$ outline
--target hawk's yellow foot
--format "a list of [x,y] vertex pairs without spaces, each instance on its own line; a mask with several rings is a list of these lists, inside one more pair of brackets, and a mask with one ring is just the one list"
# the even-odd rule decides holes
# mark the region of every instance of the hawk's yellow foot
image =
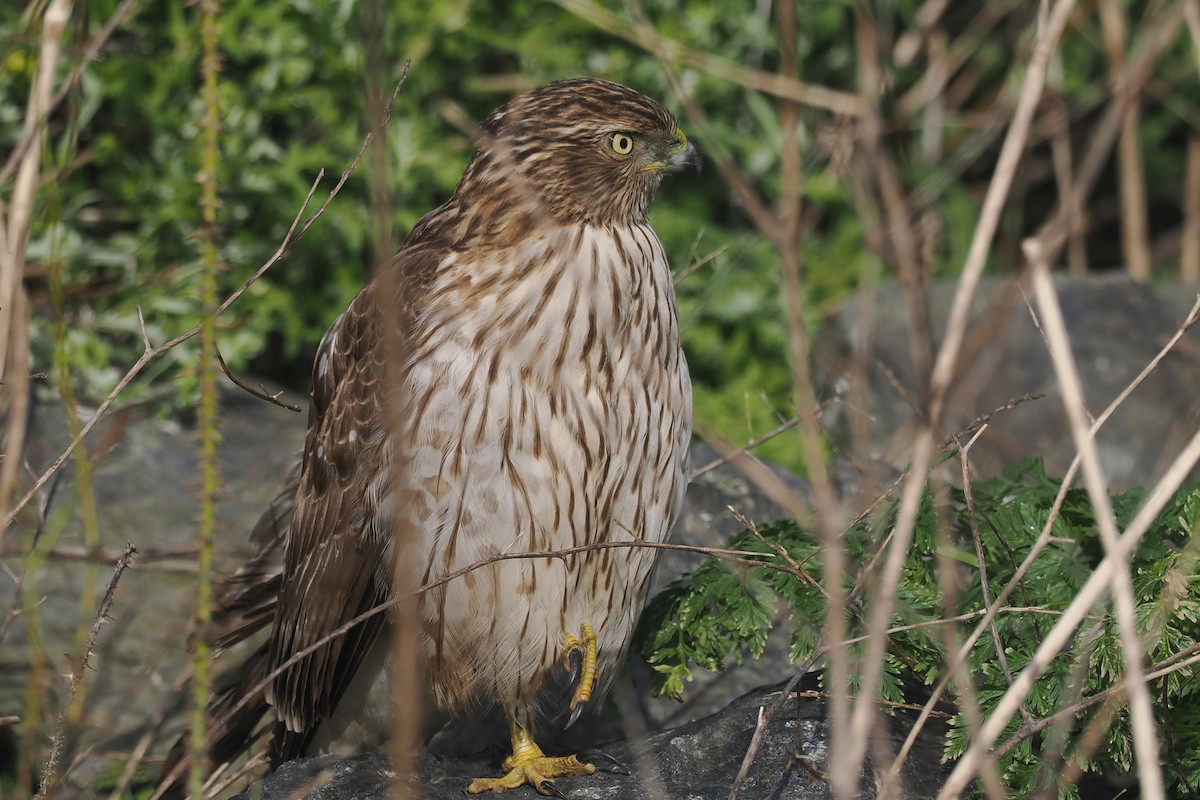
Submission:
[[591,697],[597,673],[597,640],[593,629],[587,622],[581,624],[579,638],[569,634],[565,636],[562,644],[563,652],[563,665],[573,676],[578,675],[578,681],[569,705],[571,713],[569,720],[564,727],[569,728],[579,717]]
[[597,770],[591,763],[582,763],[573,755],[562,757],[546,757],[529,731],[519,724],[511,712],[506,712],[512,737],[513,753],[502,764],[507,774],[499,778],[475,778],[467,788],[467,792],[473,794],[504,791],[528,784],[543,796],[561,796],[554,788],[553,779],[565,776],[590,775]]

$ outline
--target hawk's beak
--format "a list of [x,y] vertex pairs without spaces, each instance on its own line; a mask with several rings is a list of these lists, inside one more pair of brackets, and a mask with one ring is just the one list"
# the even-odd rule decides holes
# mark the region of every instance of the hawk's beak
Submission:
[[677,145],[672,149],[669,157],[665,162],[666,169],[672,172],[677,172],[689,167],[693,168],[699,173],[702,168],[702,160],[696,147],[687,138],[682,129],[677,129],[676,134]]

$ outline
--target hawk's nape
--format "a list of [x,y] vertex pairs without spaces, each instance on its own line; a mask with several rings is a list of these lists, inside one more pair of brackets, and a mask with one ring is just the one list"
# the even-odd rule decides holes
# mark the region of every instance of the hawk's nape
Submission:
[[[695,149],[663,106],[625,87],[602,80],[560,81],[515,97],[480,125],[475,152],[451,199],[418,222],[400,249],[330,328],[318,350],[307,439],[283,555],[264,666],[279,673],[265,692],[275,717],[272,760],[364,742],[367,728],[387,729],[387,624],[383,613],[325,643],[328,633],[393,596],[393,579],[422,590],[416,605],[419,659],[436,705],[451,715],[494,702],[504,709],[513,741],[504,777],[473,780],[469,792],[499,791],[527,784],[547,795],[557,777],[595,771],[574,758],[547,758],[533,739],[539,706],[552,683],[571,669],[578,677],[567,711],[571,722],[611,681],[643,605],[656,550],[638,545],[664,541],[678,513],[685,488],[691,423],[690,381],[682,350],[671,274],[662,245],[647,221],[648,206],[665,173],[700,164]],[[564,557],[504,558],[600,544]],[[489,562],[447,581],[443,578],[480,562]]]

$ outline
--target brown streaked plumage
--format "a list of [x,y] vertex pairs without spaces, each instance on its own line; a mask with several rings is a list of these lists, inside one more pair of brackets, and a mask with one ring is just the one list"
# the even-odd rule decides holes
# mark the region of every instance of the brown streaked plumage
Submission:
[[[394,558],[411,586],[427,585],[462,567],[503,554],[545,551],[605,541],[663,541],[683,499],[691,424],[690,382],[682,353],[670,271],[660,242],[646,221],[647,207],[665,172],[699,164],[695,152],[664,107],[624,87],[596,80],[571,80],[524,93],[496,111],[480,126],[475,153],[450,200],[421,220],[395,255],[330,328],[318,350],[307,439],[296,491],[285,536],[268,538],[283,549],[282,570],[272,574],[265,556],[246,573],[260,588],[229,591],[223,641],[230,643],[270,622],[270,641],[253,656],[248,673],[260,678],[353,617],[391,598]],[[551,778],[591,770],[544,759],[531,738],[540,700],[567,658],[602,693],[628,643],[644,597],[655,550],[633,547],[594,550],[565,558],[501,560],[423,593],[418,604],[421,656],[435,703],[453,715],[479,704],[499,703],[510,719],[515,753],[509,777],[474,781],[470,791],[498,791],[528,782],[542,792]],[[254,727],[246,718],[274,709],[272,761],[333,747],[363,725],[359,706],[378,707],[386,617],[380,615],[295,661],[239,712],[217,720],[217,761],[233,756]],[[213,709],[231,708],[248,687],[244,681],[224,688]],[[572,720],[588,697],[578,690]],[[393,537],[401,514],[407,536]]]

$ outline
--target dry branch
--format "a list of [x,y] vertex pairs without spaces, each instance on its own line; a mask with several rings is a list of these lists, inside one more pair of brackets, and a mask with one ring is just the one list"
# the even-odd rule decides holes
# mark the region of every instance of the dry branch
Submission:
[[[999,605],[1006,602],[1051,538],[1051,531],[1082,461],[1077,455],[1068,469],[1037,540],[1002,591],[988,608],[984,617],[954,656],[951,664],[964,663],[971,649],[999,611]],[[1200,296],[1174,335],[1092,423],[1088,434],[1094,438],[1101,428],[1137,387],[1151,374],[1191,328],[1200,321]],[[936,703],[940,701],[948,684],[948,677],[943,677],[933,691],[920,716],[909,733],[885,779],[881,791],[881,797],[887,796],[887,792],[898,778],[900,770],[918,735]]]
[[1081,384],[1058,299],[1046,261],[1035,258],[1033,276],[1034,285],[1049,341],[1049,347],[1074,440],[1081,456],[1084,479],[1105,551],[1114,558],[1115,580],[1112,589],[1126,668],[1125,683],[1130,704],[1140,789],[1149,800],[1161,800],[1164,790],[1157,752],[1158,746],[1151,701],[1143,679],[1142,646],[1135,618],[1136,602],[1129,567],[1118,544],[1119,533],[1109,498],[1107,482],[1094,439],[1088,433],[1089,422]]
[[1039,231],[1036,240],[1048,263],[1054,264],[1076,220],[1083,218],[1084,202],[1093,189],[1109,159],[1113,147],[1120,132],[1124,115],[1150,77],[1152,68],[1166,48],[1176,39],[1184,18],[1184,3],[1170,3],[1140,27],[1141,32],[1132,56],[1116,80],[1113,97],[1102,118],[1093,126],[1090,139],[1075,173],[1072,194],[1060,199],[1056,213]]
[[692,50],[659,34],[649,23],[641,19],[628,22],[601,5],[590,0],[555,0],[561,7],[600,28],[632,43],[655,55],[662,61],[672,65],[680,64],[778,98],[848,116],[857,116],[866,110],[858,96],[826,87],[802,82],[787,74],[757,71],[712,54]]
[[[32,224],[33,207],[40,167],[40,138],[51,103],[51,96],[63,33],[71,14],[72,0],[52,0],[42,17],[42,34],[36,71],[33,77],[25,118],[30,144],[16,162],[16,177],[5,217],[0,206],[0,380],[2,384],[0,407],[6,417],[4,441],[6,452],[0,467],[0,510],[6,510],[15,487],[23,449],[28,403],[28,377],[30,373],[27,300],[23,284],[26,250]],[[0,545],[4,537],[4,528],[0,528]]]
[[[79,444],[96,425],[123,391],[144,369],[148,363],[169,350],[193,338],[201,332],[201,324],[156,347],[152,346],[142,325],[144,351],[142,355],[118,382],[102,402],[75,438],[6,516],[0,526],[0,538],[11,525],[17,515],[62,467]],[[300,223],[302,216],[324,175],[324,169],[319,172],[278,249],[258,270],[220,304],[213,314],[219,316],[280,260],[322,214],[353,172],[373,138],[374,130],[365,137],[362,147],[315,213]],[[379,130],[389,121],[393,104],[407,77],[409,65],[406,61],[403,72],[386,110],[385,116],[375,130]],[[139,323],[142,314],[139,307]]]
[[862,673],[863,698],[854,707],[850,736],[845,750],[832,769],[831,782],[842,797],[852,793],[865,752],[875,707],[865,699],[873,696],[883,669],[884,634],[895,605],[896,588],[912,534],[932,452],[933,441],[966,328],[971,303],[1018,164],[1022,156],[1032,120],[1043,89],[1047,65],[1072,11],[1074,0],[1059,0],[1037,36],[1011,125],[1006,136],[977,223],[930,382],[928,420],[918,435],[888,558],[874,598],[869,625],[874,637],[869,640]]
[[[1121,119],[1121,131],[1118,148],[1122,236],[1122,243],[1126,268],[1135,280],[1144,281],[1149,279],[1151,264],[1147,225],[1146,191],[1139,145],[1138,127],[1140,116],[1136,94],[1125,106]],[[1120,81],[1125,64],[1126,26],[1125,13],[1116,0],[1100,0],[1098,7],[1103,29],[1105,47],[1110,61],[1110,72],[1114,94],[1120,90]]]
[[1143,506],[1119,540],[1115,551],[1107,554],[1069,605],[1058,622],[1048,633],[1029,664],[997,704],[991,716],[953,770],[939,796],[939,800],[949,800],[959,795],[966,787],[984,754],[1001,731],[1047,665],[1067,643],[1088,611],[1110,587],[1116,570],[1115,561],[1127,556],[1200,459],[1200,432],[1188,442],[1147,498]]
[[67,716],[81,687],[102,626],[109,619],[108,615],[112,605],[118,583],[123,573],[130,565],[137,551],[132,544],[127,543],[124,552],[117,562],[114,572],[99,606],[84,650],[78,662],[72,665],[71,679],[67,696],[63,703],[57,729],[52,740],[51,751],[40,779],[41,787],[38,796],[39,800],[45,799],[55,784],[57,777],[57,769],[67,731]]

